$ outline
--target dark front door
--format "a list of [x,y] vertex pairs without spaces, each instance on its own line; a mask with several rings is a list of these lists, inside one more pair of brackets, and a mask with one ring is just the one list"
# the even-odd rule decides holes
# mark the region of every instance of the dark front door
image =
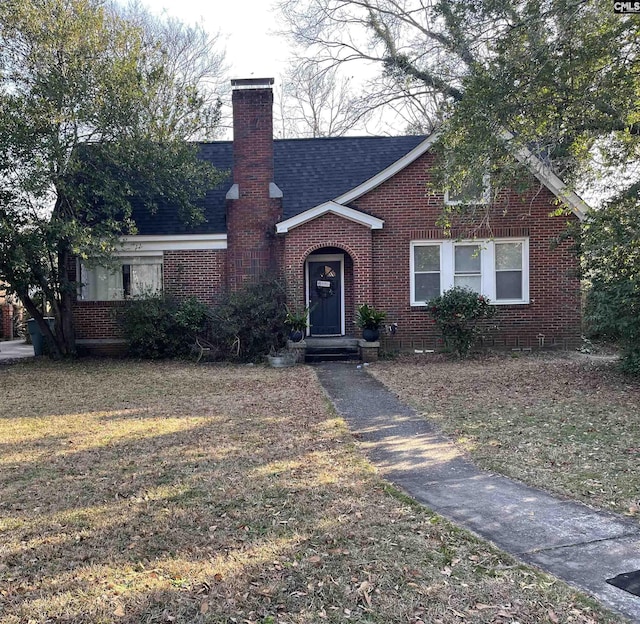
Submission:
[[341,277],[340,272],[341,264],[339,260],[330,260],[328,261],[309,261],[308,265],[309,283],[310,319],[310,335],[342,335],[342,308]]

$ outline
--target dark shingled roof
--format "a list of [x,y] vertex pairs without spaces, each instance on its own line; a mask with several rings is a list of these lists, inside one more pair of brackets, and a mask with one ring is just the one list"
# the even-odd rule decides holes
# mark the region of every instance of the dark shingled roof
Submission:
[[[283,219],[287,219],[341,195],[369,179],[405,155],[425,139],[422,135],[399,137],[350,137],[274,140],[274,181],[283,193]],[[229,176],[221,186],[208,192],[204,204],[206,222],[194,227],[188,227],[181,223],[174,209],[169,206],[161,206],[155,215],[151,216],[133,211],[140,235],[147,235],[225,233],[225,196],[231,185],[232,142],[201,143],[201,156],[217,168],[229,172]]]
[[226,233],[225,210],[225,195],[231,184],[232,142],[221,142],[201,144],[201,157],[207,160],[219,170],[229,174],[220,186],[207,192],[206,198],[200,204],[204,209],[205,221],[195,226],[186,225],[179,217],[176,207],[165,203],[160,203],[156,212],[152,215],[147,211],[134,205],[132,207],[132,215],[137,227],[138,235],[165,235]]

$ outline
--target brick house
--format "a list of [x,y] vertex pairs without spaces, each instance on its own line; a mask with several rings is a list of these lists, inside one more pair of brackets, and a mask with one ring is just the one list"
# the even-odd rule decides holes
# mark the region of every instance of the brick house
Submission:
[[[397,324],[397,333],[384,337],[390,347],[404,350],[436,348],[438,336],[425,311],[425,301],[456,284],[466,285],[488,296],[500,309],[491,345],[510,348],[572,346],[580,337],[580,303],[577,261],[566,242],[554,247],[553,242],[566,228],[567,220],[582,220],[586,206],[539,160],[524,149],[518,155],[532,171],[532,182],[526,193],[503,192],[492,209],[491,230],[478,224],[453,229],[449,236],[437,223],[445,202],[456,202],[456,198],[428,191],[434,137],[355,137],[273,140],[271,79],[233,80],[233,141],[201,144],[201,157],[230,174],[225,184],[209,192],[204,203],[206,223],[188,229],[167,205],[154,216],[134,215],[140,234],[124,239],[121,273],[78,267],[83,285],[74,310],[79,347],[107,351],[123,346],[112,312],[127,297],[150,285],[178,298],[191,295],[211,304],[227,289],[237,289],[243,282],[265,273],[286,278],[289,301],[297,308],[312,304],[309,336],[359,336],[354,320],[357,307],[364,302],[386,311],[389,321]],[[552,217],[559,199],[572,210],[568,217]],[[482,192],[478,203],[489,198]]]
[[0,280],[0,339],[8,340],[13,339],[13,317],[14,311],[12,303],[8,299],[5,289],[3,288],[3,284]]
[[11,340],[18,337],[15,332],[15,327],[16,321],[22,322],[24,311],[22,306],[16,296],[7,294],[6,284],[0,281],[0,340]]

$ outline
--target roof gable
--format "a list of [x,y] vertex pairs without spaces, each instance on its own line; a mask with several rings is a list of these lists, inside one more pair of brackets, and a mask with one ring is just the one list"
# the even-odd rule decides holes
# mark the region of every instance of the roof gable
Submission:
[[[327,205],[332,205],[331,211],[371,227],[365,215],[355,218],[351,212],[338,210],[336,206],[343,207],[385,182],[429,150],[438,137],[436,132],[430,136],[378,137],[346,137],[274,140],[274,182],[282,192],[283,216],[277,231],[286,231],[296,223],[303,223],[322,214]],[[201,234],[226,234],[226,196],[233,183],[230,175],[219,187],[209,190],[202,204],[206,222],[193,226],[188,226],[181,222],[172,206],[161,204],[155,214],[151,215],[142,210],[134,210],[134,217],[140,235]],[[580,219],[584,219],[588,206],[558,178],[547,164],[525,148],[514,148],[513,152],[516,158],[528,167],[532,174],[560,200],[567,204]],[[232,141],[201,143],[199,155],[220,170],[230,171],[233,164]],[[514,137],[505,131],[503,138],[508,142]]]
[[306,211],[279,223],[275,225],[278,234],[286,233],[292,229],[326,214],[333,214],[362,225],[371,229],[382,229],[384,221],[373,216],[334,202],[326,202],[326,203]]
[[[526,147],[508,147],[512,152],[516,159],[527,167],[534,176],[543,184],[561,201],[566,204],[581,221],[586,219],[586,214],[589,208],[588,205],[557,176],[550,166]],[[505,130],[501,133],[501,137],[507,144],[516,138],[511,132]]]
[[274,181],[283,192],[283,221],[307,210],[331,201],[353,189],[399,160],[424,140],[420,135],[400,137],[344,137],[278,140],[274,142]]
[[[526,148],[518,147],[512,151],[516,159],[528,168],[533,175],[561,201],[566,204],[580,220],[585,220],[588,207],[584,201],[564,183],[560,179],[548,165]],[[349,204],[388,180],[408,166],[429,150],[439,137],[440,132],[436,131],[423,140],[407,153],[366,180],[334,198],[330,203],[335,206]],[[317,206],[304,212],[280,222],[276,227],[278,233],[283,233],[324,213],[316,213]],[[501,136],[507,143],[515,137],[511,133],[504,131]],[[341,214],[334,209],[334,214]]]
[[346,204],[353,201],[372,190],[389,179],[408,166],[429,150],[438,137],[438,132],[434,133],[422,141],[409,152],[390,165],[362,183],[336,198],[334,201],[341,204]]

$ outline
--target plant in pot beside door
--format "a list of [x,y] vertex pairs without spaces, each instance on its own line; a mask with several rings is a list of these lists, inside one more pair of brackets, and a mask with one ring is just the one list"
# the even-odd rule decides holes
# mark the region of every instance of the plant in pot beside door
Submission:
[[305,307],[301,312],[293,311],[286,306],[286,310],[285,323],[290,329],[289,339],[294,342],[299,342],[304,338],[308,324],[308,320],[310,311],[308,307]]
[[367,304],[363,304],[358,309],[357,324],[362,330],[363,339],[368,342],[374,342],[378,340],[380,333],[380,329],[386,318],[386,313],[382,311],[378,311],[374,307]]

